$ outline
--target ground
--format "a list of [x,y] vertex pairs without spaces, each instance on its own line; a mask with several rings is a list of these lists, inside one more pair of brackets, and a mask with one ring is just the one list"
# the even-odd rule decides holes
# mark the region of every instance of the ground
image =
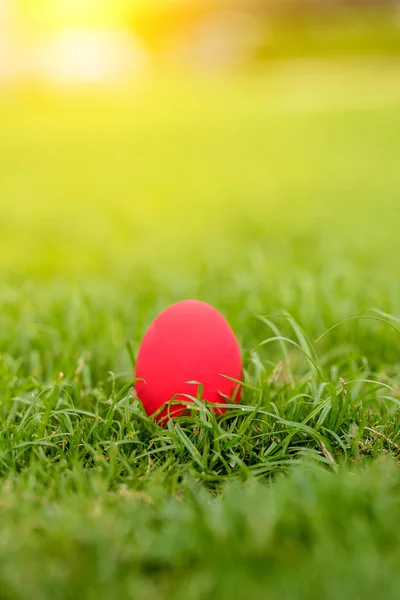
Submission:
[[[400,99],[399,65],[387,62],[289,63],[254,72],[214,78],[177,76],[140,83],[128,90],[69,92],[27,89],[4,93],[1,99],[0,167],[0,597],[9,600],[148,598],[185,600],[263,597],[347,599],[398,598],[400,581],[399,373],[400,269],[398,260]],[[243,350],[245,387],[240,407],[233,407],[220,419],[201,405],[164,429],[148,418],[132,392],[135,359],[140,340],[153,317],[170,303],[189,296],[213,303],[229,319]]]

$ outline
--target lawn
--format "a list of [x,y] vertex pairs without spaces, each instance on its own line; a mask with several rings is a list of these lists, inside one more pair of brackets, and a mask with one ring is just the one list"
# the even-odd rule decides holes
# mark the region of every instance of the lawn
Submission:
[[[307,599],[398,598],[400,591],[400,473],[397,466],[400,453],[400,313],[399,210],[400,65],[372,61],[288,63],[238,75],[183,77],[176,74],[142,81],[130,89],[69,91],[26,89],[2,91],[0,110],[0,598],[6,600],[90,599],[182,600],[272,597]],[[197,298],[214,304],[230,321],[243,350],[245,383],[241,403],[218,419],[205,405],[162,428],[147,417],[132,392],[135,357],[145,329],[161,309],[182,298]]]

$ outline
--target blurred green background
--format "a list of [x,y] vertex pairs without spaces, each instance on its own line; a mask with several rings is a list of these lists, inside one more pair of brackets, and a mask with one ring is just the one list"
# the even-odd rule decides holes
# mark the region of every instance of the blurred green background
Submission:
[[270,268],[286,269],[299,262],[324,265],[345,255],[348,262],[359,252],[372,262],[396,263],[394,248],[397,230],[398,160],[400,77],[400,27],[396,3],[350,2],[151,2],[50,3],[43,0],[1,0],[0,29],[3,53],[0,95],[0,264],[5,271],[82,275],[122,272],[130,273],[134,266],[196,269],[200,263],[235,269],[258,255],[267,256]]
[[22,90],[5,92],[1,98],[0,263],[7,271],[29,270],[38,273],[95,274],[131,270],[137,264],[194,268],[201,258],[211,267],[227,261],[233,270],[252,258],[253,251],[269,252],[271,266],[292,263],[326,264],[345,255],[348,262],[360,252],[372,263],[396,264],[399,172],[398,165],[400,70],[396,63],[291,64],[260,71],[217,76],[164,74],[156,79],[144,78],[135,86],[121,90]]
[[[399,315],[398,286],[399,171],[398,152],[400,129],[400,29],[396,3],[350,2],[223,3],[191,2],[101,2],[59,3],[3,0],[0,23],[4,53],[0,98],[0,265],[4,282],[42,281],[113,282],[145,296],[149,278],[165,302],[193,295],[227,307],[240,296],[249,313],[266,310],[266,306],[290,308],[311,332],[375,306]],[[321,306],[321,290],[330,309]]]

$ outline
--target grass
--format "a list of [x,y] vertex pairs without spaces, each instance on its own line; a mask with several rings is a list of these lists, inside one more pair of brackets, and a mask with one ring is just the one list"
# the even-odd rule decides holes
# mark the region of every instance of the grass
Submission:
[[[397,204],[400,95],[396,63],[293,65],[215,79],[144,82],[135,89],[95,94],[90,90],[63,96],[53,91],[11,91],[1,99],[0,204],[0,597],[8,600],[65,598],[219,598],[279,595],[285,598],[398,598],[399,582],[399,402],[400,271],[397,259],[399,216]],[[143,333],[154,316],[170,302],[192,296],[212,303],[229,318],[243,349],[245,386],[242,401],[219,419],[202,403],[163,429],[146,416],[132,392],[135,356]]]

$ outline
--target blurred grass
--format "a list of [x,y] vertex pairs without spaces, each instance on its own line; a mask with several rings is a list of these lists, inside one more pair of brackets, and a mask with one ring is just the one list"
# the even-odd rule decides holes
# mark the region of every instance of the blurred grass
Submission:
[[7,600],[17,598],[70,598],[74,595],[87,599],[113,600],[122,597],[140,599],[220,599],[257,597],[304,598],[350,599],[373,598],[382,594],[389,600],[397,599],[399,586],[399,471],[387,460],[367,468],[332,475],[319,469],[301,468],[291,474],[287,480],[279,479],[275,487],[269,488],[252,482],[243,489],[232,485],[218,498],[189,482],[163,488],[155,479],[136,492],[122,485],[113,492],[105,493],[102,479],[97,475],[89,479],[77,469],[69,481],[60,481],[58,487],[50,482],[45,503],[40,497],[42,490],[31,477],[12,479],[1,488],[0,507],[0,545],[2,594]]
[[[261,243],[273,262],[285,265],[285,255],[294,250],[296,263],[305,254],[305,262],[316,260],[314,245],[320,243],[319,253],[326,261],[338,250],[364,253],[369,259],[395,263],[391,245],[397,228],[397,217],[387,218],[389,212],[396,213],[398,180],[397,149],[400,97],[398,63],[296,63],[262,72],[210,80],[204,77],[180,79],[173,75],[163,80],[138,82],[136,89],[98,94],[88,91],[64,96],[53,91],[3,95],[0,105],[2,123],[0,149],[0,265],[8,270],[28,269],[33,272],[83,274],[127,271],[139,264],[194,268],[201,260],[232,263],[248,259],[253,243]],[[304,240],[304,251],[297,255],[296,240]]]

